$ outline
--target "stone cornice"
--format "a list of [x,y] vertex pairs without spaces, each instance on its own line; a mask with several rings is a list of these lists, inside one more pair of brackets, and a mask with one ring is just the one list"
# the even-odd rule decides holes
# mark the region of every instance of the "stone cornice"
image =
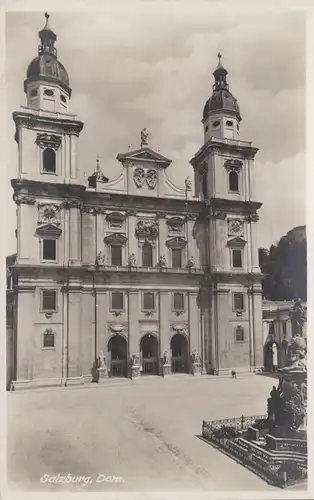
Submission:
[[30,129],[34,129],[40,125],[41,129],[43,124],[49,127],[53,126],[54,130],[64,132],[78,136],[83,128],[83,122],[75,120],[53,117],[42,115],[24,112],[13,112],[13,119],[16,125],[17,132],[15,137],[17,142],[19,141],[18,130],[21,126]]
[[208,157],[211,151],[223,152],[232,155],[236,153],[241,155],[243,158],[253,159],[258,151],[258,148],[252,146],[251,142],[240,141],[228,139],[221,139],[212,137],[209,141],[199,149],[190,161],[190,163],[194,168],[198,168],[203,160]]
[[15,194],[20,192],[24,195],[31,195],[40,198],[45,197],[49,197],[63,201],[71,205],[71,198],[76,198],[75,205],[82,203],[81,207],[84,212],[105,214],[109,211],[127,212],[127,215],[135,215],[143,210],[147,213],[151,212],[158,215],[158,217],[173,216],[175,217],[179,215],[195,221],[204,208],[204,204],[198,200],[191,200],[163,198],[157,198],[146,196],[137,196],[126,194],[93,192],[87,191],[85,185],[77,184],[50,183],[23,179],[12,179],[11,184]]
[[86,187],[82,185],[78,184],[70,184],[52,183],[36,181],[25,179],[12,179],[11,184],[15,193],[20,193],[24,195],[31,195],[39,197],[50,197],[63,199],[74,198],[78,198],[82,199],[86,189]]
[[246,214],[244,215],[254,214],[255,216],[257,210],[261,209],[262,203],[253,201],[244,201],[232,200],[220,198],[210,198],[210,206],[212,210],[218,210],[227,214],[231,213]]

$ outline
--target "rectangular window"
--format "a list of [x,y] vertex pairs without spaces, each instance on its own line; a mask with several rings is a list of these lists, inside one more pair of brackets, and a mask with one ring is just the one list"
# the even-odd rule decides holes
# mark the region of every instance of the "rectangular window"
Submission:
[[154,310],[155,308],[155,294],[153,293],[144,293],[143,296],[143,310]]
[[117,245],[113,245],[112,247],[111,245],[111,265],[116,266],[121,266],[122,264],[122,247]]
[[242,293],[234,293],[233,297],[234,301],[233,306],[234,311],[244,311],[244,294]]
[[8,277],[7,275],[7,288],[8,290],[12,289],[12,278],[10,274]]
[[235,250],[232,250],[232,267],[235,268],[241,268],[243,267],[242,262],[242,250],[237,249],[233,249]]
[[56,240],[52,239],[43,239],[42,242],[43,249],[42,252],[42,256],[43,260],[52,261],[56,261]]
[[55,290],[42,290],[42,311],[45,312],[55,312],[57,309],[57,291]]
[[175,268],[181,268],[182,266],[182,251],[181,249],[173,248],[172,251],[172,267]]
[[184,300],[184,294],[178,292],[173,294],[173,310],[176,311],[184,311],[185,307]]
[[113,292],[111,296],[111,309],[115,311],[122,311],[124,308],[123,293],[121,292]]
[[55,346],[55,336],[52,330],[46,330],[43,335],[43,348],[54,348]]
[[240,326],[236,328],[235,335],[235,341],[238,342],[244,342],[244,329]]
[[269,322],[269,333],[270,335],[274,335],[274,322],[270,321],[272,322]]

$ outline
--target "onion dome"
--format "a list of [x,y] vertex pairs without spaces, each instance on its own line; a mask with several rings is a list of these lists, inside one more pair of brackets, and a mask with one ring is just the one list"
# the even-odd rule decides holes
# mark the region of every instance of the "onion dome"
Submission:
[[240,122],[241,121],[240,110],[237,101],[233,96],[229,90],[229,86],[227,82],[227,70],[222,66],[221,61],[221,55],[222,54],[218,53],[218,63],[217,67],[213,73],[215,80],[213,87],[213,93],[206,103],[203,112],[203,119],[205,120],[209,113],[219,111],[219,110],[224,111],[229,114],[234,114]]
[[51,81],[58,83],[70,94],[71,90],[69,87],[69,79],[67,71],[57,58],[57,50],[54,45],[57,38],[56,34],[50,29],[49,22],[49,14],[45,13],[46,22],[44,28],[39,33],[39,37],[41,42],[38,48],[38,56],[32,60],[28,67],[27,72],[26,79],[24,83],[24,89],[26,92],[26,87],[29,82],[38,80],[36,79]]

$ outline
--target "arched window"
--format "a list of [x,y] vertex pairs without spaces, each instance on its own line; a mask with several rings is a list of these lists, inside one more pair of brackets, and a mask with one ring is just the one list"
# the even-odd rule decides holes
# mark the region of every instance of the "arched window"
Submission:
[[232,170],[229,174],[229,191],[238,192],[239,192],[239,183],[238,174],[236,171]]
[[55,173],[56,171],[56,154],[54,150],[50,148],[46,148],[43,152],[43,171],[46,173]]
[[145,267],[152,267],[153,264],[152,247],[149,243],[145,243],[142,248],[142,266]]

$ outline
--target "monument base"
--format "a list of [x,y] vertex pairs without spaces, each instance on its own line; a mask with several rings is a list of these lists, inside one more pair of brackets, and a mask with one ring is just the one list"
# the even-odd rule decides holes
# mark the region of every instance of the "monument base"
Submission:
[[171,366],[170,364],[166,364],[162,366],[162,376],[164,377],[170,375],[171,375]]
[[193,375],[201,375],[202,373],[202,367],[201,363],[194,363],[193,362],[191,371]]
[[129,367],[129,376],[131,379],[136,378],[140,376],[140,366],[136,365],[134,366]]

